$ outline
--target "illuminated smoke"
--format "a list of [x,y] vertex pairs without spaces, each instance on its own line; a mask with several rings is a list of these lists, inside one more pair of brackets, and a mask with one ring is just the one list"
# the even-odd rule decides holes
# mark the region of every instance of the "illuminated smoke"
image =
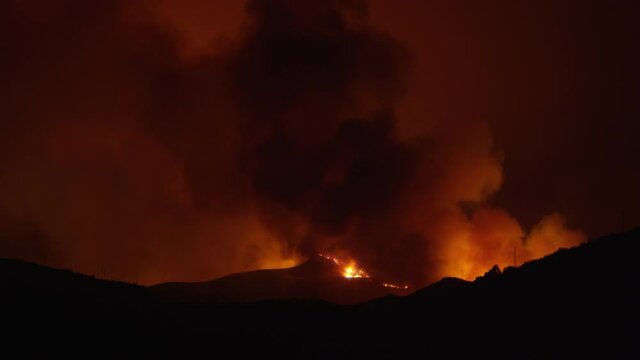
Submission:
[[[586,240],[584,233],[567,227],[563,216],[550,210],[528,234],[513,213],[491,201],[510,178],[503,170],[508,155],[494,139],[493,119],[479,120],[466,114],[412,111],[400,106],[413,88],[406,83],[417,66],[409,48],[371,25],[366,5],[359,1],[248,1],[242,30],[207,48],[199,38],[186,45],[179,32],[159,19],[152,4],[137,6],[118,1],[90,2],[69,0],[48,2],[4,1],[0,7],[2,67],[0,130],[0,255],[21,257],[94,274],[107,267],[109,277],[147,283],[170,280],[202,280],[255,268],[291,266],[321,253],[355,261],[344,275],[379,278],[391,287],[420,286],[446,275],[474,279],[495,264],[512,265],[514,250],[519,263]],[[453,101],[457,109],[473,103],[476,93]]]

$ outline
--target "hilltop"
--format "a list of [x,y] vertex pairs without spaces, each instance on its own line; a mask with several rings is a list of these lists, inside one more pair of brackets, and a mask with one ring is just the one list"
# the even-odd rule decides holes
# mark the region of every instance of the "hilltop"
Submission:
[[[516,358],[541,357],[627,357],[640,354],[636,344],[640,298],[639,271],[636,259],[640,245],[640,229],[593,240],[576,248],[566,249],[515,268],[495,269],[471,282],[448,277],[406,296],[388,296],[354,305],[341,305],[287,294],[303,294],[314,284],[337,281],[332,269],[322,262],[309,263],[287,270],[250,272],[200,284],[166,284],[149,288],[104,280],[14,260],[0,260],[0,285],[5,326],[10,330],[11,344],[26,340],[39,342],[75,340],[84,345],[100,346],[109,352],[127,348],[144,353],[173,351],[182,354],[207,350],[214,355],[232,352],[241,357],[253,354],[286,358],[389,358],[423,356]],[[249,302],[257,292],[263,301]],[[268,294],[277,294],[277,300],[267,300]],[[238,290],[237,283],[253,289]],[[220,298],[225,291],[236,294]],[[278,288],[275,292],[263,292],[273,287]]]

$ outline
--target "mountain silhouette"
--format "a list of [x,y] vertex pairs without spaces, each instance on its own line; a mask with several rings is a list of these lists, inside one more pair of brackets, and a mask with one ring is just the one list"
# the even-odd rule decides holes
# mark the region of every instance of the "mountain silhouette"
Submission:
[[263,300],[292,299],[321,300],[341,304],[354,304],[396,292],[400,293],[407,292],[384,287],[381,282],[368,278],[345,278],[342,274],[342,269],[331,261],[321,257],[317,256],[295,267],[286,269],[260,270],[234,274],[213,281],[185,283],[176,282],[159,284],[148,289],[159,298],[169,302],[190,303],[254,302]]
[[[87,355],[80,350],[90,346],[92,351],[113,356],[140,356],[172,355],[186,357],[205,354],[215,357],[253,358],[257,357],[354,359],[363,358],[639,358],[640,348],[637,340],[640,315],[640,272],[637,259],[640,248],[640,229],[611,235],[524,264],[517,268],[495,269],[471,282],[453,278],[446,278],[406,296],[387,296],[357,304],[358,292],[374,283],[358,279],[344,280],[329,263],[316,259],[290,269],[258,271],[233,275],[205,283],[171,283],[145,287],[104,280],[15,260],[0,260],[0,286],[5,349],[19,350],[24,356],[38,350],[61,355]],[[336,300],[352,305],[338,305],[327,300],[332,291]]]

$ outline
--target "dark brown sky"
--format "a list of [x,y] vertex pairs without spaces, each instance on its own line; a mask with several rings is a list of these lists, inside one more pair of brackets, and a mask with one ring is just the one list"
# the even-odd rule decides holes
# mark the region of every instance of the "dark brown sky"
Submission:
[[96,274],[105,269],[108,277],[132,281],[201,280],[254,268],[292,265],[319,251],[355,259],[378,277],[421,284],[445,275],[473,277],[495,263],[507,265],[515,245],[525,259],[623,228],[640,224],[640,150],[638,45],[640,6],[634,1],[385,1],[381,0],[287,1],[107,1],[58,0],[45,2],[8,0],[0,6],[0,256],[22,258]]

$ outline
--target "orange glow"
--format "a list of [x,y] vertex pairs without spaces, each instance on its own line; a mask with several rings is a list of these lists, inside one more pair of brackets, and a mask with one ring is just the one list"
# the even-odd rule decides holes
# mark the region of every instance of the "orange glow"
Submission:
[[496,264],[502,269],[511,266],[519,266],[526,262],[534,260],[551,254],[561,248],[568,248],[576,246],[587,240],[583,232],[567,227],[565,217],[558,213],[553,213],[544,217],[526,234],[518,222],[506,212],[499,209],[485,208],[477,211],[469,221],[451,221],[452,225],[447,231],[440,234],[444,238],[449,239],[440,250],[444,260],[437,277],[453,276],[467,280],[473,280],[477,277],[481,276]]
[[[8,41],[1,90],[12,106],[0,106],[0,158],[0,258],[16,258],[101,276],[106,268],[107,277],[147,285],[170,281],[205,281],[242,271],[296,267],[312,256],[334,281],[387,290],[420,288],[447,276],[473,280],[495,266],[516,266],[616,229],[623,211],[628,223],[640,223],[640,192],[634,187],[640,180],[640,162],[626,162],[638,142],[619,131],[629,124],[632,135],[640,129],[634,115],[618,116],[632,97],[618,75],[635,71],[635,61],[628,61],[627,41],[590,41],[594,29],[566,25],[571,6],[527,8],[513,5],[495,12],[483,5],[459,6],[444,2],[413,1],[411,6],[383,0],[357,2],[249,1],[158,0],[149,2],[121,2],[102,12],[93,4],[77,7],[72,0],[50,11],[12,1],[2,2],[2,19],[10,19],[6,29],[31,42]],[[510,27],[510,10],[528,24],[506,37],[500,33]],[[585,56],[603,44],[617,48],[606,60]],[[77,24],[85,24],[86,37],[68,36]],[[534,20],[552,10],[553,26]],[[556,51],[569,39],[574,39],[565,53]],[[629,33],[624,26],[603,35]],[[54,63],[55,71],[43,70],[42,63]],[[583,118],[600,122],[585,128]],[[539,44],[533,58],[528,43]],[[583,166],[583,159],[593,160],[593,166]]]
[[388,283],[382,283],[383,286],[388,288],[399,289],[407,289],[410,287],[407,285],[400,285]]
[[370,278],[370,275],[362,268],[357,266],[356,262],[352,260],[348,262],[343,261],[335,257],[326,255],[321,253],[318,255],[323,258],[331,261],[335,264],[341,268],[341,272],[342,276],[349,279],[354,278]]
[[343,276],[346,278],[368,278],[370,277],[363,269],[359,268],[354,264],[351,264],[343,268]]

